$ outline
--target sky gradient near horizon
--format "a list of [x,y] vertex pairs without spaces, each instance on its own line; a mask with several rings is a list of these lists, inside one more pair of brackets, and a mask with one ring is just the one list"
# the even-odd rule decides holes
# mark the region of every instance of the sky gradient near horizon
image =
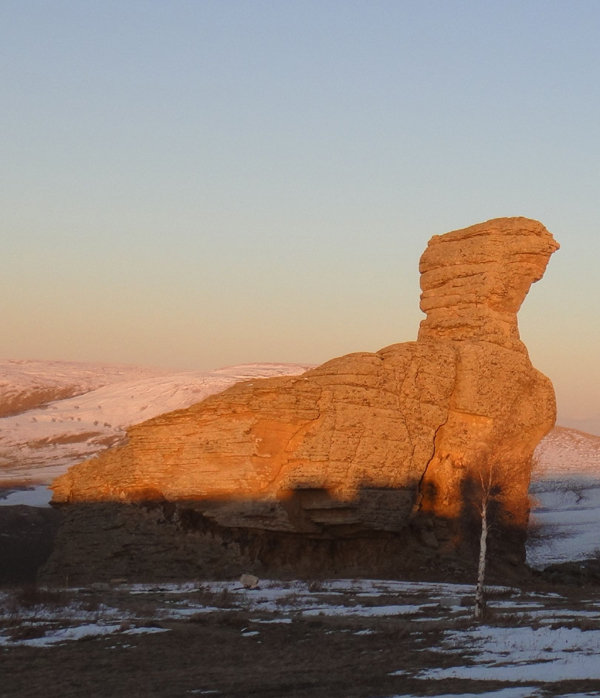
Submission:
[[199,369],[253,361],[321,362],[342,354],[414,339],[420,322],[418,260],[430,236],[499,216],[522,215],[541,220],[561,244],[541,282],[533,287],[518,317],[534,365],[551,377],[558,395],[559,423],[600,433],[599,297],[600,221],[600,2],[507,1],[500,3],[424,0],[215,1],[17,0],[0,4],[0,74],[3,86],[0,286],[3,295],[1,357],[119,362]]

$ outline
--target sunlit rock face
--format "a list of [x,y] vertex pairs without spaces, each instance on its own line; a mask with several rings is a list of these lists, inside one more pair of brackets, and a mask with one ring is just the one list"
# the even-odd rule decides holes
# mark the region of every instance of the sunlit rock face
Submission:
[[[185,534],[189,546],[191,528],[199,535],[195,555],[201,557],[206,536],[221,543],[245,569],[293,567],[296,561],[309,571],[373,573],[402,568],[403,551],[422,548],[440,554],[459,548],[473,503],[467,497],[484,469],[492,470],[502,529],[522,532],[528,518],[528,489],[533,449],[555,423],[555,402],[551,381],[534,369],[519,337],[516,314],[532,283],[540,279],[557,244],[541,223],[525,218],[502,218],[432,238],[420,261],[423,319],[417,341],[393,345],[374,353],[357,353],[334,359],[297,377],[283,377],[243,382],[190,408],[163,415],[128,429],[128,444],[72,468],[53,485],[55,503],[139,502],[140,510],[161,503],[161,515],[176,530],[184,512],[194,512]],[[518,535],[512,553],[524,560],[524,538]],[[65,564],[65,549],[60,542],[52,565]]]
[[509,349],[526,353],[526,348],[520,341],[516,315],[532,284],[543,277],[550,255],[560,247],[543,225],[536,221],[524,218],[500,218],[432,238],[420,260],[421,286],[422,290],[420,308],[428,317],[421,323],[418,339],[438,341],[448,339],[462,341],[490,342]]
[[427,466],[421,487],[422,508],[452,519],[458,517],[464,505],[465,481],[478,485],[482,476],[492,475],[506,521],[519,528],[526,526],[528,514],[528,489],[533,451],[540,440],[555,424],[555,399],[551,381],[531,366],[526,348],[520,340],[516,315],[532,283],[542,278],[551,254],[559,247],[549,232],[538,222],[523,218],[502,218],[432,238],[420,261],[421,283],[421,308],[428,316],[420,325],[418,343],[433,343],[436,347],[449,340],[456,351],[456,378],[446,417],[436,434],[433,456]]

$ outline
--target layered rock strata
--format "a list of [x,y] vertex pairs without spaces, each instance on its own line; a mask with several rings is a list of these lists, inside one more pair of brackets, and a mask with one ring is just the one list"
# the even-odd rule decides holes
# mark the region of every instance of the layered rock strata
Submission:
[[[72,539],[95,516],[110,530],[113,521],[127,519],[108,559],[137,559],[169,530],[160,550],[164,562],[171,546],[185,562],[186,574],[235,573],[236,567],[253,570],[367,574],[399,572],[407,563],[407,553],[453,556],[468,537],[482,484],[492,482],[500,540],[508,541],[516,560],[524,559],[524,533],[529,511],[527,494],[533,449],[555,423],[555,401],[551,381],[533,368],[519,335],[516,314],[532,283],[539,280],[558,245],[542,224],[526,218],[501,218],[432,238],[420,262],[423,319],[417,341],[393,345],[374,353],[357,353],[334,359],[297,377],[284,377],[244,382],[189,408],[163,415],[128,429],[128,443],[72,468],[53,484],[55,504],[69,505],[65,532],[71,542],[58,545],[46,571],[51,576],[77,558]],[[118,515],[119,505],[135,503],[136,507]],[[139,560],[118,573],[132,575]],[[145,576],[161,576],[152,562]],[[128,539],[127,555],[118,541]],[[97,568],[111,570],[109,561]]]

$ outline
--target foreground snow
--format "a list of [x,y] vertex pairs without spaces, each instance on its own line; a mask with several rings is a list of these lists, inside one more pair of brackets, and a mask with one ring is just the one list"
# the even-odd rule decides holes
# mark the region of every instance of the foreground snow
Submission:
[[465,678],[473,681],[484,680],[520,682],[539,682],[550,683],[569,680],[600,680],[600,664],[597,653],[600,642],[600,630],[583,630],[579,628],[565,627],[552,628],[548,627],[535,628],[529,627],[498,627],[485,626],[465,631],[447,631],[440,646],[447,652],[459,655],[463,660],[467,659],[469,664],[448,668],[438,668],[419,673],[419,677],[432,679]]
[[[13,647],[28,646],[50,651],[55,645],[76,642],[86,637],[106,641],[106,650],[131,646],[141,634],[166,632],[176,629],[177,623],[196,622],[207,614],[243,614],[239,634],[249,642],[261,642],[261,636],[272,623],[290,624],[307,622],[316,617],[322,619],[324,633],[347,633],[349,638],[376,634],[386,619],[396,619],[409,632],[416,647],[421,642],[432,656],[431,668],[401,666],[390,671],[390,675],[426,681],[448,679],[500,682],[492,692],[472,695],[521,696],[545,695],[549,685],[564,681],[600,681],[600,663],[596,657],[600,641],[600,599],[585,598],[572,601],[556,593],[537,593],[502,587],[489,588],[489,605],[493,620],[480,626],[472,622],[473,587],[467,585],[381,580],[327,580],[310,584],[298,581],[285,582],[262,580],[258,589],[246,590],[236,581],[228,581],[178,585],[116,585],[93,589],[59,590],[56,598],[41,589],[39,604],[29,599],[25,606],[18,606],[18,594],[0,593],[0,644],[6,652]],[[100,593],[103,602],[95,605],[90,599]]]

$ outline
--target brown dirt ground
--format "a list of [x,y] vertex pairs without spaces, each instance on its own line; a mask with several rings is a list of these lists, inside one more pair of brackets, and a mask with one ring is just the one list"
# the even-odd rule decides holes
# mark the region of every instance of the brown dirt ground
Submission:
[[[508,684],[502,682],[457,680],[422,680],[390,674],[400,670],[411,671],[462,664],[462,657],[430,649],[439,646],[440,635],[447,629],[471,626],[471,619],[444,618],[424,622],[402,617],[303,616],[292,614],[292,623],[259,622],[278,617],[255,611],[224,610],[157,622],[152,619],[154,604],[164,604],[165,596],[134,596],[116,591],[79,592],[92,609],[103,603],[133,612],[145,620],[142,625],[166,628],[168,632],[138,635],[117,634],[87,638],[45,648],[16,646],[0,648],[0,695],[8,697],[41,698],[92,696],[122,698],[183,697],[197,695],[211,695],[224,697],[373,698],[414,695],[419,696],[473,693],[498,690]],[[600,681],[573,681],[550,684],[546,696],[595,691],[599,695]],[[560,603],[577,606],[580,594],[575,592]],[[501,624],[514,624],[514,618],[492,620]],[[202,592],[189,592],[200,600]],[[371,634],[355,634],[368,629]]]
[[[460,663],[460,658],[431,650],[445,630],[458,627],[456,619],[420,622],[401,617],[364,618],[331,616],[293,617],[292,623],[257,623],[260,613],[237,610],[225,610],[156,623],[170,631],[157,634],[96,636],[49,647],[0,646],[0,696],[24,698],[78,698],[82,696],[121,698],[164,698],[209,695],[218,697],[377,698],[473,693],[498,690],[507,684],[458,680],[433,681],[390,675],[395,671],[450,666]],[[3,575],[0,584],[31,582],[36,568],[52,546],[54,515],[34,512],[25,507],[0,508],[2,531],[13,531],[0,542]],[[120,609],[125,604],[141,604],[135,611],[149,625],[153,625],[152,606],[146,598],[121,600],[105,591],[89,592],[91,606],[110,603]],[[600,696],[600,681],[554,682],[545,695],[585,692]],[[579,581],[560,589],[570,595],[569,603],[600,592],[600,586],[579,590]],[[547,579],[528,579],[527,587],[548,590],[555,588]],[[15,563],[20,571],[16,580],[6,571]],[[258,630],[258,635],[244,636],[243,630]],[[354,634],[365,629],[375,631],[370,634]]]

